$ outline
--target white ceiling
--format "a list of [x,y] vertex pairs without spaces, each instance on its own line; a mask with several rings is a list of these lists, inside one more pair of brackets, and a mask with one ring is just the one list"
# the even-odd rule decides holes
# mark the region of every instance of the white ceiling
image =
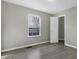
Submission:
[[52,2],[48,2],[48,0],[3,0],[1,1],[6,1],[12,3],[20,5],[34,9],[48,13],[52,14],[62,11],[66,9],[71,8],[77,5],[77,0],[53,0]]

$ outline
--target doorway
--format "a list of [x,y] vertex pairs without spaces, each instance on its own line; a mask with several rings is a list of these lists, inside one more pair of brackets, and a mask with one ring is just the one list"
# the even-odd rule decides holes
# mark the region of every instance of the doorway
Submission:
[[64,24],[65,16],[62,16],[58,17],[58,30],[59,28],[58,33],[58,41],[59,43],[63,43],[63,45],[65,41],[64,36],[64,31],[65,33],[64,28]]

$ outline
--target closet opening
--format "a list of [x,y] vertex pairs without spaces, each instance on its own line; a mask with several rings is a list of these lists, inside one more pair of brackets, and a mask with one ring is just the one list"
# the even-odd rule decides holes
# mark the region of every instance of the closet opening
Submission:
[[65,16],[59,16],[58,19],[58,41],[59,43],[63,43],[64,45],[65,41],[65,34],[64,36],[65,32]]

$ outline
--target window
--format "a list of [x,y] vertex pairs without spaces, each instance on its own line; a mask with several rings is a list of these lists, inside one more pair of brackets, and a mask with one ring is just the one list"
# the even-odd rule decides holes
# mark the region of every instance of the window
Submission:
[[31,37],[40,36],[41,34],[41,16],[30,14],[28,16],[28,36]]

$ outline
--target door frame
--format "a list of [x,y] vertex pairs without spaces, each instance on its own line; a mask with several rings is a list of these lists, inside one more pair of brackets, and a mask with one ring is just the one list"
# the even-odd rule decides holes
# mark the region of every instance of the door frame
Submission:
[[[64,45],[66,40],[65,37],[66,29],[65,31],[66,27],[66,15],[64,14],[62,15],[56,16],[59,18],[59,17],[63,17],[64,15]],[[59,20],[60,19],[58,19],[58,20]],[[58,29],[59,29],[59,28],[58,27]]]

